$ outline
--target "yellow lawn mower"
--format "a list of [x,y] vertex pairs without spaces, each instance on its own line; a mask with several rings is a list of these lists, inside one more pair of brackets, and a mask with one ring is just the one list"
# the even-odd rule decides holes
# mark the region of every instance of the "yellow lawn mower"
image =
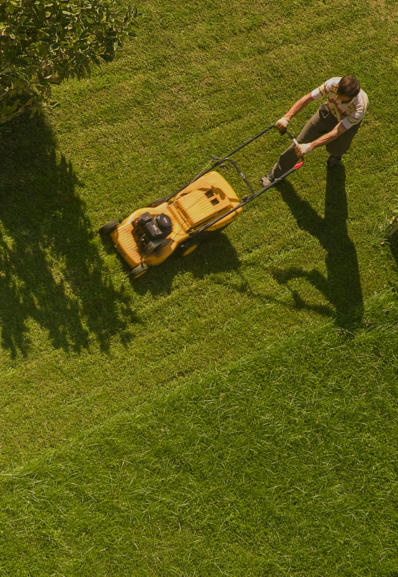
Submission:
[[[302,159],[291,169],[256,193],[231,156],[273,128],[271,125],[223,158],[212,157],[215,162],[209,169],[202,172],[195,179],[178,191],[168,196],[156,200],[146,207],[138,209],[120,223],[115,220],[106,224],[99,229],[100,235],[110,235],[118,252],[132,269],[130,275],[135,279],[147,272],[148,267],[159,265],[176,250],[183,256],[192,253],[202,241],[221,231],[240,215],[244,206],[265,192],[302,166]],[[224,166],[229,162],[236,170],[251,192],[240,201],[231,186],[215,169],[219,166]],[[293,136],[287,131],[295,143]]]

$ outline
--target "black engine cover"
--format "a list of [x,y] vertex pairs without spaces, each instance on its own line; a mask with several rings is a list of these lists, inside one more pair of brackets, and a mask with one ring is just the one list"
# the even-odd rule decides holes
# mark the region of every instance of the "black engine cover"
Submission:
[[153,219],[152,215],[148,212],[144,212],[146,213],[141,214],[138,219],[138,225],[142,227],[143,226],[147,223],[153,220]]
[[156,221],[152,220],[144,225],[143,227],[143,231],[148,241],[152,240],[156,240],[165,238],[166,235],[155,222]]
[[133,227],[144,246],[152,241],[157,241],[166,238],[172,231],[172,220],[165,214],[160,214],[153,217],[149,212],[145,212],[138,217],[133,223]]
[[164,233],[167,237],[172,231],[172,221],[166,214],[162,213],[158,215],[156,215],[155,219],[154,219],[157,225]]

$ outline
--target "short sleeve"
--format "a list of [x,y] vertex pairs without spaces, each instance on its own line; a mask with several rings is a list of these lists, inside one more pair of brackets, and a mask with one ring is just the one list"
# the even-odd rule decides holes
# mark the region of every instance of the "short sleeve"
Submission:
[[325,96],[326,94],[326,92],[325,83],[311,92],[311,96],[313,100],[318,100]]
[[333,77],[324,82],[320,87],[316,89],[311,92],[311,96],[313,100],[317,100],[323,97],[327,96],[330,91],[335,92],[338,84],[341,79],[340,77]]
[[349,108],[347,116],[341,122],[344,128],[348,129],[362,121],[363,118],[368,107],[369,101],[367,95],[362,89],[355,100],[356,100],[355,104]]

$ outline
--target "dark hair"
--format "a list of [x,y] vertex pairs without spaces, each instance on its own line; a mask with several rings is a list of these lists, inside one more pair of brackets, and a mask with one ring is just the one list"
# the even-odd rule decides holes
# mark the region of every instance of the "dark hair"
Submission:
[[351,76],[345,76],[341,78],[341,79],[338,85],[338,89],[337,91],[339,95],[343,96],[347,96],[351,98],[351,99],[357,96],[360,91],[360,85],[357,79]]

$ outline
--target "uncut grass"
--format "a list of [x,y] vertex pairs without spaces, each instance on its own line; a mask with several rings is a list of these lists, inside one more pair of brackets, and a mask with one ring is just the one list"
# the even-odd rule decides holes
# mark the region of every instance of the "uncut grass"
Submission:
[[260,354],[204,372],[200,377],[185,379],[171,393],[156,391],[116,417],[24,466],[4,472],[1,477],[2,554],[0,565],[3,575],[224,575],[391,576],[397,573],[397,445],[398,307],[392,291],[374,298],[368,311],[368,329],[360,329],[355,337],[336,334],[331,326],[321,328],[310,336],[306,330]]

